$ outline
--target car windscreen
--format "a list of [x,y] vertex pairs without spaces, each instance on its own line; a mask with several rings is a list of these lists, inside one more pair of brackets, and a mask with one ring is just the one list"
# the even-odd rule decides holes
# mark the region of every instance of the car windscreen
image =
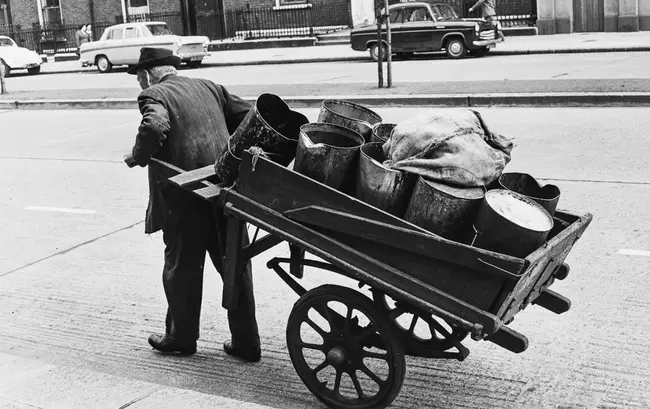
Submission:
[[146,24],[146,26],[149,30],[152,35],[154,36],[165,35],[169,35],[173,34],[168,28],[165,24]]
[[0,38],[0,46],[3,47],[10,47],[14,46],[14,41],[8,38]]

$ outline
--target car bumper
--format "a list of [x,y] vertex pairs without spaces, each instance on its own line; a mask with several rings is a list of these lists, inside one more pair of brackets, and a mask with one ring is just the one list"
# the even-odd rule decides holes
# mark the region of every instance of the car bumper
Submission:
[[182,61],[184,62],[197,61],[201,61],[202,59],[211,55],[211,53],[207,52],[198,52],[194,53],[190,53],[180,55]]
[[486,40],[476,40],[471,43],[475,47],[482,47],[491,46],[504,41],[500,38],[496,39]]
[[24,63],[22,62],[15,65],[10,65],[10,68],[14,70],[17,69],[27,69],[39,67],[42,63],[43,62],[36,62]]
[[83,59],[81,60],[80,60],[82,67],[87,67],[91,65],[89,61],[87,59]]

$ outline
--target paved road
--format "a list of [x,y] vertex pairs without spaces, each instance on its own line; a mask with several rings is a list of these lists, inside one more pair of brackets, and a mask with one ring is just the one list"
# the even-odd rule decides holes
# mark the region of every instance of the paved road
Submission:
[[[0,113],[0,185],[5,193],[0,201],[0,406],[12,408],[88,408],[116,408],[133,403],[133,408],[170,408],[196,401],[195,407],[253,407],[253,403],[280,409],[320,407],[295,374],[286,350],[284,330],[289,311],[297,296],[263,266],[268,257],[287,252],[283,247],[255,260],[255,282],[264,359],[256,365],[239,365],[221,352],[220,345],[227,336],[227,325],[220,301],[221,282],[211,268],[206,273],[202,334],[197,355],[190,358],[165,358],[152,353],[145,340],[150,332],[162,329],[164,298],[160,281],[162,248],[160,235],[144,236],[142,222],[146,200],[146,171],[126,168],[120,160],[131,145],[138,120],[137,111],[71,111],[8,111]],[[650,336],[647,323],[650,253],[647,199],[650,195],[649,143],[643,129],[650,127],[646,109],[481,109],[488,123],[498,132],[517,139],[510,171],[525,171],[559,185],[562,191],[560,208],[595,214],[595,220],[566,260],[573,267],[569,278],[553,287],[573,301],[572,311],[560,317],[540,308],[530,308],[519,315],[511,327],[529,337],[530,348],[518,356],[489,343],[467,342],[472,354],[465,362],[409,359],[405,384],[394,408],[650,408]],[[307,272],[308,288],[325,282],[351,284],[338,276]],[[386,121],[400,121],[421,109],[377,109]],[[314,121],[317,111],[303,111]]]
[[[458,61],[433,57],[395,62],[393,72],[394,89],[380,91],[387,94],[468,93],[534,92],[647,92],[650,88],[650,52],[622,52],[614,53],[496,56],[484,58],[472,58]],[[377,93],[377,67],[373,62],[343,62],[231,67],[205,67],[196,70],[182,69],[182,75],[207,78],[231,87],[234,92],[246,96],[255,96],[265,91],[283,95],[348,95]],[[121,69],[108,75],[91,72],[32,76],[18,75],[6,80],[10,93],[0,98],[8,99],[25,98],[36,99],[44,97],[52,98],[115,97],[137,97],[138,90],[135,78]]]

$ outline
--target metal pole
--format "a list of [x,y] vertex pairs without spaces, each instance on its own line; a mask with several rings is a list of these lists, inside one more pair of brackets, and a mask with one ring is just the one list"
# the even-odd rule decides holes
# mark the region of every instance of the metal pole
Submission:
[[381,28],[382,22],[381,3],[378,4],[377,0],[375,0],[375,6],[377,26],[377,38],[378,50],[377,48],[378,56],[378,88],[383,88],[383,64],[382,66],[383,56],[382,50],[383,48],[382,43]]
[[5,68],[4,63],[1,59],[0,62],[0,94],[4,94],[6,93],[5,76]]
[[388,6],[389,4],[388,0],[384,0],[386,13],[386,30],[387,50],[387,54],[386,58],[387,64],[387,89],[392,87],[392,50],[391,44],[392,40],[391,36],[390,21],[388,10]]

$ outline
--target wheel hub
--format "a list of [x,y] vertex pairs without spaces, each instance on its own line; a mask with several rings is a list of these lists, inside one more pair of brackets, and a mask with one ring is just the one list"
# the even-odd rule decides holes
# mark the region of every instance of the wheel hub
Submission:
[[456,54],[460,53],[461,49],[460,44],[456,43],[452,43],[450,48],[452,52],[452,53]]
[[347,353],[345,349],[340,346],[336,346],[328,351],[327,356],[327,360],[330,364],[334,366],[339,365],[346,361],[347,357]]

